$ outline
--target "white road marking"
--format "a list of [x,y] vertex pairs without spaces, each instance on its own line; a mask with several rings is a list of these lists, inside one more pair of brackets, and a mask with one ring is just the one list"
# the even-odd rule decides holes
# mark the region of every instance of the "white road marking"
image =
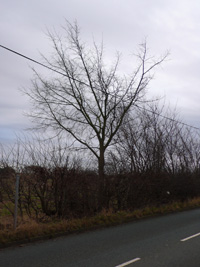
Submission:
[[186,238],[185,238],[181,240],[179,240],[183,242],[196,237],[199,236],[200,236],[200,233],[196,233],[198,234],[195,234]]
[[136,258],[132,260],[131,260],[116,266],[114,267],[123,267],[135,262],[140,260],[140,258]]

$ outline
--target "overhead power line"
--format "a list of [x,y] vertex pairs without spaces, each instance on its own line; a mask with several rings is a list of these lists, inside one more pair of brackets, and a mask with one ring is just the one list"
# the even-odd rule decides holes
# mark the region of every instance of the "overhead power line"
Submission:
[[59,74],[75,81],[79,82],[88,86],[89,86],[89,85],[73,77],[72,77],[69,75],[56,70],[55,69],[48,66],[36,60],[25,55],[20,53],[5,46],[1,45],[0,46],[0,47],[4,49],[9,51],[9,52],[13,53],[30,61],[41,66],[50,70]]
[[[16,51],[0,44],[0,47],[8,51],[26,59],[32,62],[50,70],[56,73],[66,77],[72,80],[83,84],[87,86],[89,86],[90,85],[85,83],[67,74],[61,72],[42,63],[34,59]],[[156,112],[143,107],[141,107],[137,105],[135,105],[137,108],[142,109],[146,111],[154,114],[171,121],[175,122],[184,126],[192,128],[198,130],[200,130],[200,128],[184,123],[174,119],[168,117]]]
[[184,126],[196,129],[196,130],[200,130],[200,128],[190,125],[186,123],[181,122],[172,118],[168,117],[157,112],[143,107],[141,107],[137,105],[135,105],[137,108],[142,109],[146,111],[154,114],[159,116],[163,118],[171,121],[174,122],[181,124]]

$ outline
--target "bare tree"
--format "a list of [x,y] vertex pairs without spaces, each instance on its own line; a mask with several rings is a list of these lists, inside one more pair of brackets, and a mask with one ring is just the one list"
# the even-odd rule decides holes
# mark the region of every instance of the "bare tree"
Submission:
[[98,160],[98,170],[100,178],[104,175],[105,155],[107,148],[113,144],[114,138],[120,127],[126,115],[135,103],[143,99],[147,86],[152,78],[154,68],[162,63],[167,54],[157,60],[147,56],[147,47],[145,42],[139,46],[139,51],[137,55],[137,66],[130,76],[120,75],[119,66],[120,57],[118,54],[113,65],[109,68],[105,63],[103,45],[98,46],[94,41],[92,49],[87,47],[81,40],[79,27],[76,23],[72,24],[68,23],[64,29],[66,34],[66,38],[62,38],[56,33],[48,33],[53,44],[54,54],[50,60],[45,58],[46,63],[52,69],[64,75],[57,76],[54,71],[55,76],[51,79],[45,79],[39,73],[35,72],[36,78],[31,89],[25,91],[31,99],[33,104],[33,111],[30,115],[33,119],[39,129],[53,129],[57,134],[64,133],[68,134],[76,142],[78,142],[80,147],[89,149]]

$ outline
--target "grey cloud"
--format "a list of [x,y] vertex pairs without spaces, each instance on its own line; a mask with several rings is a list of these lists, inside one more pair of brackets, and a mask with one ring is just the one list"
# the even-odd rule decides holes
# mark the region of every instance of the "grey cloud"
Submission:
[[[200,1],[174,0],[165,1],[155,0],[138,0],[134,1],[130,0],[123,1],[119,0],[72,0],[56,2],[52,0],[18,1],[6,0],[1,4],[0,17],[1,43],[40,61],[39,51],[49,56],[52,50],[50,42],[44,33],[47,28],[62,32],[61,26],[67,18],[72,23],[76,18],[82,29],[82,35],[84,40],[91,42],[93,37],[100,41],[103,33],[107,55],[110,61],[116,50],[122,51],[124,58],[123,68],[125,72],[129,72],[134,64],[134,60],[130,59],[130,55],[136,49],[138,44],[146,37],[152,55],[159,55],[168,49],[171,50],[170,60],[164,63],[162,69],[158,69],[155,78],[150,85],[150,94],[163,95],[172,103],[179,102],[180,106],[188,116],[188,122],[196,120],[199,110],[198,105],[200,94],[199,62],[200,56]],[[0,49],[0,111],[4,118],[0,120],[0,127],[5,136],[13,136],[10,129],[24,128],[25,124],[29,124],[27,118],[23,116],[22,111],[30,109],[28,99],[19,92],[19,88],[31,85],[32,72],[28,66],[33,66],[39,71],[48,76],[48,71],[12,54]],[[0,139],[4,138],[0,134]]]

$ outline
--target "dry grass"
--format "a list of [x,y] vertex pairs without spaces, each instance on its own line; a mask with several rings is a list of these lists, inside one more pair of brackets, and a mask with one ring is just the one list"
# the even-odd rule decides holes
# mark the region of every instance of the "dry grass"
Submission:
[[111,210],[104,210],[100,213],[95,216],[91,217],[86,217],[79,219],[52,221],[44,223],[38,223],[33,220],[26,218],[20,222],[16,230],[13,229],[13,218],[10,216],[1,216],[0,226],[0,241],[1,247],[16,243],[21,243],[30,242],[35,240],[47,238],[51,238],[59,235],[63,235],[71,233],[84,231],[118,224],[130,221],[136,219],[140,219],[149,216],[160,214],[165,214],[171,212],[179,211],[200,206],[200,197],[198,198],[191,199],[185,202],[173,202],[173,203],[155,207],[146,207],[142,209],[135,210],[131,212],[125,211],[120,211],[115,213]]

